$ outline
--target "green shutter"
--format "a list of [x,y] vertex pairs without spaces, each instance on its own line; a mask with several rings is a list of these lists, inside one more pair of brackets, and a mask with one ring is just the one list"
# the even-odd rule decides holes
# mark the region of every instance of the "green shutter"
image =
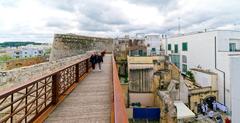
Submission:
[[236,43],[229,43],[229,51],[231,52],[236,51]]
[[152,51],[155,52],[156,50],[156,48],[152,48]]
[[188,46],[187,42],[183,42],[185,43],[182,43],[182,51],[188,51]]
[[187,72],[187,65],[186,64],[182,64],[182,72],[185,73]]
[[168,44],[168,50],[171,50],[171,44]]
[[174,47],[174,53],[178,53],[178,44],[175,44]]

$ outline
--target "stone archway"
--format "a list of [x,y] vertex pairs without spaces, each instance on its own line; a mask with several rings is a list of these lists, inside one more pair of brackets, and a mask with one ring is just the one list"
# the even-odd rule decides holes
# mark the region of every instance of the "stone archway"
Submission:
[[212,95],[210,95],[204,98],[204,102],[208,104],[208,108],[213,109],[213,105],[212,102],[215,101],[216,101],[216,97]]

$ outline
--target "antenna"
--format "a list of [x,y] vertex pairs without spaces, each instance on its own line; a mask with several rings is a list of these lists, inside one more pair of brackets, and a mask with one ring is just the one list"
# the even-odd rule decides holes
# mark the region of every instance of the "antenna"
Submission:
[[182,18],[178,17],[178,34],[180,35],[181,28],[180,19]]

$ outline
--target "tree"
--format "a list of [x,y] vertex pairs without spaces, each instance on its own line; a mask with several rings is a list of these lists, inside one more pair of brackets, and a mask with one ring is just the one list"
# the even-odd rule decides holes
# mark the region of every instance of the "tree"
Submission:
[[191,71],[187,71],[186,74],[189,79],[193,82],[195,82],[195,78],[192,72]]
[[49,56],[51,52],[51,48],[47,49],[46,49],[44,53],[44,56]]

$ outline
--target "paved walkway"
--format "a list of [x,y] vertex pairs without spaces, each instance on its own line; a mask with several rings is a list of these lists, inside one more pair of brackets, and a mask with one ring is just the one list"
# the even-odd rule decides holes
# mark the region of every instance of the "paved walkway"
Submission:
[[[102,66],[102,72],[96,71],[91,72],[83,81],[80,82],[80,83],[73,91],[70,95],[68,95],[65,99],[54,111],[48,118],[45,122],[48,123],[109,123],[110,121],[111,105],[111,96],[113,91],[112,86],[112,67],[111,58],[113,58],[109,55],[104,56],[104,62]],[[95,67],[98,68],[98,66]]]

